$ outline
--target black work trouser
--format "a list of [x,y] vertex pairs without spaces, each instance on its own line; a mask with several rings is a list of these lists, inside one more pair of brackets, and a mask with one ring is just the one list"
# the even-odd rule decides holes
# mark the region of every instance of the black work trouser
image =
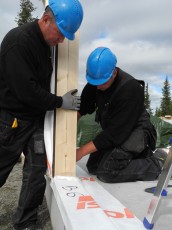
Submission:
[[149,181],[157,179],[157,178],[161,172],[161,168],[157,159],[154,158],[152,150],[149,146],[150,140],[148,135],[144,131],[140,129],[135,129],[128,139],[122,146],[111,149],[99,151],[91,154],[88,160],[87,164],[87,168],[90,173],[97,175],[98,179],[104,182],[109,183],[126,182],[139,181],[137,180],[145,181]]
[[87,164],[87,168],[90,173],[96,175],[98,179],[106,183],[118,183],[123,182],[146,181],[151,181],[157,179],[159,175],[161,172],[161,168],[157,159],[155,159],[153,155],[151,150],[147,148],[145,150],[148,154],[149,155],[145,158],[136,158],[132,159],[130,154],[129,154],[128,158],[124,152],[125,157],[121,156],[120,160],[118,154],[123,154],[123,150],[122,152],[121,149],[114,148],[116,149],[114,149],[110,151],[104,151],[98,152],[91,154],[88,160]]
[[0,186],[1,188],[4,184],[14,166],[17,163],[22,151],[25,156],[25,161],[23,169],[23,177],[22,186],[19,199],[18,206],[17,210],[14,216],[14,225],[15,229],[22,229],[36,223],[37,219],[37,210],[39,205],[42,204],[44,194],[46,185],[45,174],[47,165],[46,161],[46,157],[43,134],[43,118],[33,120],[29,121],[18,120],[18,127],[14,128],[11,127],[14,118],[6,112],[1,110],[0,113]]

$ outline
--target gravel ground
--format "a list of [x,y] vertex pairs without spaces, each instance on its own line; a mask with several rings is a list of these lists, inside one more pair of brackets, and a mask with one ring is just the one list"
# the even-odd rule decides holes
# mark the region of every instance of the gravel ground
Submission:
[[[13,229],[12,222],[12,217],[14,213],[17,206],[18,199],[21,186],[22,176],[22,165],[21,163],[17,163],[10,175],[5,185],[1,188],[0,189],[0,230],[11,230]],[[45,198],[44,197],[44,201],[42,205],[40,206],[38,215],[38,219],[37,228],[40,230],[52,230],[49,214]]]

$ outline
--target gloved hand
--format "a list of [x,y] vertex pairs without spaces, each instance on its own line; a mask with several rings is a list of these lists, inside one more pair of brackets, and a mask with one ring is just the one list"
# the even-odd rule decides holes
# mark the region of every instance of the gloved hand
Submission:
[[74,96],[74,94],[78,91],[76,88],[75,90],[71,90],[62,96],[63,101],[62,104],[61,108],[71,110],[79,110],[80,108],[80,102],[81,104],[80,96]]

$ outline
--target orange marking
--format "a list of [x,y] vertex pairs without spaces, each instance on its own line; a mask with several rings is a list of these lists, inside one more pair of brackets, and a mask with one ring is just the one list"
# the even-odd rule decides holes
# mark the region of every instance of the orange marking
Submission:
[[127,208],[124,208],[124,212],[125,212],[127,218],[135,218],[134,214],[130,212]]
[[81,209],[92,208],[100,208],[100,207],[91,196],[80,196],[79,199],[77,206],[77,209]]
[[119,212],[112,211],[104,210],[105,214],[109,217],[116,218],[123,218],[124,216],[124,214]]
[[50,171],[51,176],[52,174],[52,169],[48,160],[47,158],[47,166]]
[[80,177],[80,180],[83,181],[84,180],[95,181],[95,179],[91,177],[90,178],[86,177]]

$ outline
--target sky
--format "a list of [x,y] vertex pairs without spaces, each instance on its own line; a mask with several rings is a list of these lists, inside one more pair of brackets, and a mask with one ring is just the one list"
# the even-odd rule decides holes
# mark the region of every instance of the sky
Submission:
[[[146,0],[142,1],[136,0],[81,0],[84,12],[83,22],[80,29],[79,52],[79,94],[86,83],[85,76],[86,62],[89,55],[94,49],[100,46],[104,46],[110,48],[117,57],[117,66],[130,74],[134,77],[138,79],[144,80],[147,85],[148,82],[151,107],[155,112],[156,107],[160,107],[160,102],[162,95],[162,90],[164,82],[167,76],[171,87],[172,83],[172,15],[171,11],[172,7],[172,0]],[[20,0],[0,0],[0,43],[7,32],[14,27],[16,27],[15,18],[20,9]],[[31,0],[31,1],[37,9],[33,15],[40,18],[44,8],[41,0]],[[171,89],[171,97],[172,95],[172,87]]]

